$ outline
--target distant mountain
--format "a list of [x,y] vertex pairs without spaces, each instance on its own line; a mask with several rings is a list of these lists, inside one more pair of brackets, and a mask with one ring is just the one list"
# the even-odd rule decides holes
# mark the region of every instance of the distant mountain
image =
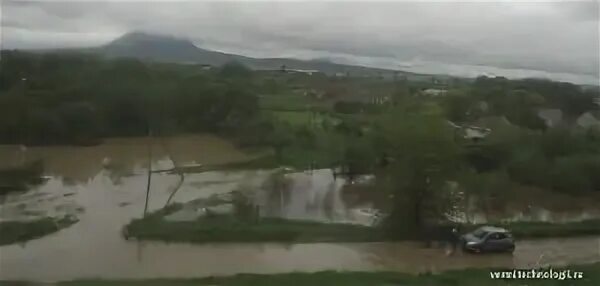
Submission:
[[98,49],[99,52],[108,57],[123,58],[123,57],[162,62],[189,63],[197,63],[215,65],[221,65],[234,59],[239,56],[201,49],[197,47],[189,40],[170,36],[154,35],[141,32],[133,32],[124,35],[103,46]]
[[[119,58],[126,57],[161,62],[188,63],[207,64],[215,66],[219,66],[231,61],[238,61],[254,69],[262,70],[269,69],[278,69],[284,65],[289,69],[318,70],[327,74],[344,73],[348,72],[353,75],[374,75],[384,74],[391,75],[394,71],[390,70],[358,66],[339,64],[326,60],[304,60],[281,58],[254,58],[208,50],[197,47],[190,40],[169,36],[157,35],[140,32],[131,32],[120,37],[105,45],[93,50],[108,57]],[[411,73],[399,72],[406,75]]]

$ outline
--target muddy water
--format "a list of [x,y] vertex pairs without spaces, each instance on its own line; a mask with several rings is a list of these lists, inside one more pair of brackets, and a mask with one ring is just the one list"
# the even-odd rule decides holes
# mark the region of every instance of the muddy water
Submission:
[[[80,148],[67,147],[31,148],[25,151],[13,146],[0,148],[0,164],[14,164],[38,158],[44,159],[48,181],[23,194],[14,194],[4,197],[0,212],[0,219],[29,219],[46,215],[75,214],[80,220],[77,224],[49,236],[20,245],[0,246],[0,279],[19,279],[48,281],[84,278],[121,278],[194,277],[243,273],[273,273],[294,271],[343,270],[370,270],[433,271],[454,268],[495,266],[502,267],[533,267],[543,255],[541,263],[560,264],[600,261],[600,237],[592,237],[562,240],[520,241],[513,256],[482,256],[458,255],[446,258],[442,249],[425,249],[410,243],[296,244],[209,244],[199,245],[125,241],[120,234],[121,228],[133,218],[141,217],[145,198],[148,140],[131,138],[110,140],[99,146]],[[340,191],[344,180],[333,182],[328,170],[290,174],[293,183],[290,192],[265,202],[266,211],[286,217],[362,223],[341,198]],[[246,155],[238,151],[226,142],[212,136],[188,136],[153,142],[153,169],[168,169],[174,167],[166,154],[171,153],[178,164],[213,164],[247,159]],[[198,174],[188,174],[174,200],[181,202],[242,188],[261,186],[269,171],[209,172]],[[179,177],[166,173],[153,174],[149,209],[154,210],[162,207]]]

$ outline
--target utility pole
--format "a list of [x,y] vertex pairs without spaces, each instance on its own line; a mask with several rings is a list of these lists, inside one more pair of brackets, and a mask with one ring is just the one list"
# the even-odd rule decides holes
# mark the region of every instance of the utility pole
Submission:
[[149,139],[148,148],[148,165],[147,182],[146,195],[144,208],[143,217],[145,217],[147,213],[149,197],[150,193],[151,180],[152,168],[152,132],[149,126],[148,127],[148,141]]

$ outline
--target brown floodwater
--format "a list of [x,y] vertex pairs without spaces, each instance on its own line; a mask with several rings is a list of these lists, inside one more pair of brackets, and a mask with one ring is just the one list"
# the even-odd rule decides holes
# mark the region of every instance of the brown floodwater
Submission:
[[[48,180],[26,192],[4,196],[0,208],[0,220],[25,220],[47,215],[56,216],[73,213],[81,220],[74,225],[48,236],[25,243],[0,247],[0,279],[50,281],[86,278],[117,278],[196,277],[245,273],[277,273],[295,271],[345,270],[391,270],[417,272],[472,267],[534,267],[538,264],[558,265],[600,261],[600,237],[519,241],[514,255],[489,255],[481,256],[458,254],[447,257],[443,249],[428,249],[413,243],[328,243],[294,244],[259,243],[235,244],[193,244],[125,241],[121,236],[121,228],[132,219],[141,217],[145,198],[148,145],[149,141],[143,138],[109,139],[105,144],[89,147],[36,147],[25,150],[17,146],[0,146],[0,167],[12,166],[39,158],[43,159]],[[259,199],[265,213],[284,217],[368,224],[370,219],[360,215],[360,208],[370,208],[370,202],[347,204],[340,193],[345,182],[341,180],[334,181],[329,169],[287,174],[291,181],[290,190],[284,193],[266,196]],[[167,155],[171,154],[178,164],[215,164],[245,160],[249,157],[221,139],[211,136],[181,136],[153,142],[153,169],[170,169],[174,165]],[[267,169],[229,172],[219,171],[188,174],[173,201],[184,202],[242,188],[259,188],[271,172]],[[164,205],[173,188],[178,184],[179,176],[166,173],[153,173],[149,209],[156,210]]]

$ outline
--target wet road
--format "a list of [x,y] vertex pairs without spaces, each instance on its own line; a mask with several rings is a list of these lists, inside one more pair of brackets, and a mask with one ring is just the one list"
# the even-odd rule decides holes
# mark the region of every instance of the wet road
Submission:
[[[86,278],[120,278],[195,277],[244,273],[276,273],[296,271],[347,270],[365,271],[386,270],[410,272],[435,271],[472,267],[488,267],[527,268],[542,264],[559,265],[600,261],[600,237],[519,241],[514,255],[489,255],[479,256],[462,254],[446,257],[443,249],[427,249],[413,243],[339,243],[287,244],[262,243],[250,244],[206,244],[200,245],[126,241],[120,235],[121,227],[142,214],[145,192],[145,142],[123,140],[96,147],[66,149],[57,147],[31,151],[45,159],[50,180],[26,193],[10,195],[4,198],[0,211],[0,219],[26,219],[32,216],[74,213],[81,219],[78,223],[57,233],[20,245],[0,246],[0,279],[50,281]],[[282,215],[291,217],[332,220],[353,220],[339,195],[340,186],[327,183],[323,173],[294,175],[294,194],[285,203]],[[186,180],[173,200],[182,202],[218,193],[260,185],[267,173],[263,171],[213,172],[186,175]],[[187,159],[186,163],[209,163],[244,159],[243,155],[217,139],[193,137],[175,142],[178,157]],[[150,210],[161,208],[179,178],[165,173],[153,174]],[[154,153],[158,155],[153,164],[155,169],[167,169],[173,166],[157,145]],[[102,169],[102,160],[114,157],[114,168]],[[323,206],[331,206],[331,211],[324,211]],[[310,189],[310,192],[300,193],[301,189]],[[204,151],[198,152],[196,146],[201,146]]]
[[[459,253],[446,257],[442,249],[425,249],[413,243],[353,243],[275,244],[271,243],[241,244],[208,244],[202,245],[128,242],[120,244],[104,245],[90,245],[83,241],[68,242],[63,240],[52,242],[52,238],[32,242],[25,248],[13,246],[3,248],[0,260],[0,279],[21,279],[41,281],[67,280],[85,278],[157,278],[196,277],[245,273],[281,273],[295,271],[309,272],[325,270],[369,271],[380,270],[411,272],[437,271],[476,267],[531,268],[540,265],[560,266],[575,263],[600,262],[600,237],[556,239],[519,242],[514,255],[474,255]],[[49,243],[55,245],[51,248],[43,247]]]

